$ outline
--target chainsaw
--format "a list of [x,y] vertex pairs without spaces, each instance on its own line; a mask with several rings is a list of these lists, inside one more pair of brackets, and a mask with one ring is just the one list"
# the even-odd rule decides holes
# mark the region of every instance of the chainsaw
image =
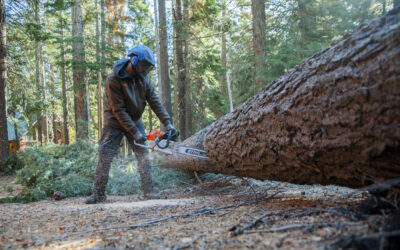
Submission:
[[134,145],[154,151],[169,155],[179,154],[197,158],[208,159],[205,151],[195,148],[189,147],[182,145],[175,145],[176,142],[179,135],[179,131],[171,131],[163,132],[157,129],[154,129],[146,136],[148,141],[148,145],[134,142]]

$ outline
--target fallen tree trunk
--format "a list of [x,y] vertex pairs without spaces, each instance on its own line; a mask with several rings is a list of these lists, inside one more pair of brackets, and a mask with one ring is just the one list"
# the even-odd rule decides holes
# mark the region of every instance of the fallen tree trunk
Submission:
[[309,58],[269,85],[247,102],[182,143],[206,150],[209,160],[194,159],[187,157],[170,157],[164,161],[164,166],[206,172],[212,172],[297,183],[306,183],[335,184],[354,187],[366,185],[365,177],[371,176],[380,179],[400,177],[400,11],[399,8],[365,26],[326,49]]

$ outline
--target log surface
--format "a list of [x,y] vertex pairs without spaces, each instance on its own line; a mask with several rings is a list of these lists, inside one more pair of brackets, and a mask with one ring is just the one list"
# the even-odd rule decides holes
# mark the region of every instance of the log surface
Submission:
[[366,185],[365,178],[369,176],[381,179],[400,177],[400,10],[396,9],[366,25],[333,45],[309,58],[266,87],[259,93],[232,112],[219,119],[204,130],[189,139],[199,142],[204,140],[203,146],[211,161],[197,160],[195,165],[182,164],[178,158],[172,163],[173,167],[200,171],[230,174],[234,175],[304,184],[335,184],[354,187]]

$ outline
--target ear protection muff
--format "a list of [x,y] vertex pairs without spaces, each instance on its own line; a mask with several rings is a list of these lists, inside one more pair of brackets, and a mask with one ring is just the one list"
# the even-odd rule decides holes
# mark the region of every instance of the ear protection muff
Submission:
[[131,62],[132,66],[137,66],[139,62],[139,57],[135,55],[133,57],[132,55]]

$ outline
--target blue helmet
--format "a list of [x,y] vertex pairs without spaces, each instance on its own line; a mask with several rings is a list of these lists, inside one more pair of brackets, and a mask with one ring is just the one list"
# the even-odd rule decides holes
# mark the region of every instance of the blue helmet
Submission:
[[139,62],[139,61],[144,60],[151,64],[151,65],[155,66],[155,59],[152,51],[151,50],[151,49],[144,45],[139,45],[135,47],[128,52],[128,56],[132,57],[136,56],[138,58],[131,58],[135,60],[132,61],[135,67]]

